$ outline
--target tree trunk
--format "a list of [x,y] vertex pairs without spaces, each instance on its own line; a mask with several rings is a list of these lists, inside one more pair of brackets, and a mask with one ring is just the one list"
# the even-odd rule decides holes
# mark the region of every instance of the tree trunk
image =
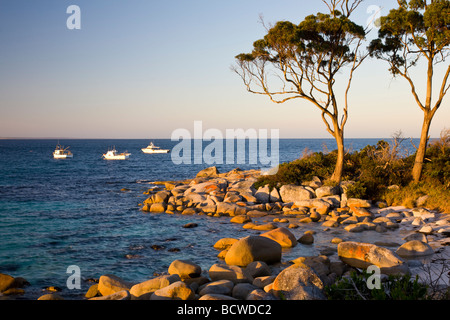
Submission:
[[428,58],[427,81],[427,89],[425,105],[424,112],[424,117],[421,134],[419,145],[416,153],[415,162],[412,171],[412,177],[414,182],[418,183],[421,178],[426,151],[428,140],[429,131],[432,119],[439,105],[436,105],[432,110],[431,105],[432,93],[433,71],[433,64],[434,56],[432,55]]
[[427,111],[424,115],[424,119],[421,134],[419,145],[416,153],[415,162],[412,171],[412,177],[415,183],[419,182],[422,174],[423,165],[425,157],[428,139],[428,136],[432,118],[433,116],[433,112]]
[[343,130],[336,130],[335,133],[335,138],[337,145],[337,151],[338,151],[335,169],[331,177],[331,180],[335,182],[340,183],[342,178],[344,161],[344,143]]

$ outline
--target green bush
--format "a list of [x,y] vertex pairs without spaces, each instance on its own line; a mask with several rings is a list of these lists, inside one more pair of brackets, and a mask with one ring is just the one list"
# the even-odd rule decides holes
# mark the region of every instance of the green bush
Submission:
[[348,198],[358,198],[363,199],[367,198],[367,188],[365,187],[363,182],[359,181],[358,181],[354,183],[356,184],[349,185],[346,192]]
[[[411,159],[401,159],[391,148],[387,142],[381,140],[374,146],[367,146],[360,151],[347,154],[346,156],[342,180],[353,180],[358,181],[356,185],[350,188],[350,193],[357,197],[374,198],[382,194],[386,187],[392,184],[403,184],[408,181]],[[268,183],[271,188],[285,184],[300,184],[305,181],[310,181],[315,176],[319,177],[322,181],[328,180],[333,173],[337,157],[336,150],[329,153],[316,152],[307,154],[300,159],[295,160],[289,163],[284,163],[280,165],[276,174],[271,176],[262,176],[254,187],[264,186]]]
[[325,292],[329,300],[418,300],[427,298],[427,286],[423,284],[419,283],[417,275],[413,281],[410,275],[390,275],[387,280],[381,283],[380,289],[368,289],[367,282],[372,274],[365,272],[367,271],[360,272],[352,271],[349,278],[343,277],[332,285],[325,288]]
[[[369,145],[359,151],[346,153],[342,180],[352,180],[356,182],[353,186],[349,186],[347,193],[348,197],[361,198],[373,200],[384,200],[390,205],[406,205],[413,208],[418,197],[425,194],[431,196],[426,205],[431,204],[436,208],[449,212],[450,204],[446,204],[442,199],[447,199],[450,192],[450,129],[448,134],[428,147],[422,175],[422,180],[418,185],[412,182],[411,172],[415,159],[415,155],[407,155],[402,150],[401,144],[395,136],[392,144],[380,139],[376,145]],[[337,154],[336,150],[328,153],[319,152],[311,153],[305,153],[303,157],[288,163],[284,163],[279,166],[278,172],[274,175],[260,177],[255,186],[257,188],[268,184],[271,189],[286,184],[295,184],[299,185],[306,181],[311,181],[315,175],[326,184],[334,170]],[[389,185],[398,185],[401,190],[388,190]]]
[[317,152],[308,155],[300,159],[295,160],[289,163],[283,163],[279,165],[277,173],[274,175],[261,176],[255,185],[255,189],[268,184],[271,189],[279,185],[292,184],[300,185],[303,182],[312,180],[314,176],[317,176],[323,180],[327,179],[333,173],[336,160],[336,152],[325,154],[321,152]]
[[397,190],[387,190],[378,198],[381,200],[385,200],[389,206],[393,206],[402,205],[410,208],[415,206],[418,198],[428,194],[428,197],[424,205],[429,209],[450,213],[450,202],[447,200],[450,199],[450,189],[448,186],[444,185],[438,180],[429,178],[425,176],[421,182],[417,183],[412,182],[404,186]]
[[413,157],[402,158],[398,153],[398,149],[394,148],[384,140],[380,140],[376,146],[368,145],[360,151],[348,155],[347,166],[346,170],[347,176],[360,183],[355,187],[359,187],[361,192],[362,188],[365,188],[365,197],[374,200],[378,198],[386,189],[390,185],[404,185],[410,181],[410,172],[412,167]]
[[448,188],[450,188],[450,146],[445,145],[441,145],[438,143],[434,143],[428,147],[425,161],[422,176],[437,180]]

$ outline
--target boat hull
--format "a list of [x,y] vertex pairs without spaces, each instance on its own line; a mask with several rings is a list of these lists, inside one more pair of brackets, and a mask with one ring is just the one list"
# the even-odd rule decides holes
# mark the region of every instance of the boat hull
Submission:
[[73,155],[72,154],[68,155],[57,155],[53,154],[54,159],[60,159],[73,158]]
[[129,155],[121,155],[111,156],[103,155],[103,158],[106,160],[125,160],[129,158]]
[[151,150],[143,148],[144,149],[140,149],[145,153],[149,154],[158,153],[167,153],[171,150],[160,149],[162,150]]

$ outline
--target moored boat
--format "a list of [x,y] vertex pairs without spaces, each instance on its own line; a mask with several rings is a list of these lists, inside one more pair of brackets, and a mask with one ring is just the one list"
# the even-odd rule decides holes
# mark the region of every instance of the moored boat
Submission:
[[102,155],[103,158],[107,160],[123,160],[128,159],[131,154],[131,153],[126,152],[120,153],[116,152],[118,151],[114,148],[110,150],[109,149],[107,153]]
[[142,148],[141,150],[145,153],[167,153],[171,150],[167,149],[161,149],[161,148],[154,145],[152,141],[146,148]]
[[73,156],[72,152],[68,150],[69,148],[70,147],[65,148],[59,144],[56,147],[55,151],[53,153],[53,157],[56,159],[61,159],[72,158]]

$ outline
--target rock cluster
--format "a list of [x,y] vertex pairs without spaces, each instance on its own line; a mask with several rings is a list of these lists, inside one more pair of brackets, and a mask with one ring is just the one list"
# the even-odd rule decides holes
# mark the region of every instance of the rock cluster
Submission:
[[[90,300],[268,300],[289,299],[293,300],[306,299],[326,299],[323,289],[337,276],[343,273],[346,266],[342,263],[331,263],[326,256],[299,258],[289,264],[269,264],[263,261],[254,260],[243,267],[226,263],[216,263],[203,273],[200,266],[191,261],[181,260],[174,260],[167,271],[168,274],[156,277],[140,283],[134,284],[128,282],[113,275],[104,275],[100,277],[99,283],[92,286],[85,295]],[[274,241],[261,237],[262,241]]]
[[[231,222],[243,224],[243,228],[261,231],[277,229],[278,225],[274,222],[259,224],[252,220],[269,215],[279,215],[287,218],[296,217],[301,224],[310,223],[319,223],[325,228],[343,227],[347,231],[352,233],[373,230],[381,233],[399,228],[401,224],[409,224],[415,227],[420,227],[419,232],[426,235],[438,233],[446,237],[450,234],[450,225],[448,215],[434,212],[421,208],[410,210],[391,208],[380,209],[368,200],[362,199],[348,198],[346,193],[347,187],[352,181],[344,181],[338,186],[325,186],[317,177],[303,185],[284,185],[279,188],[270,189],[268,185],[256,189],[254,185],[260,175],[258,170],[243,171],[238,168],[226,173],[219,173],[216,167],[211,167],[200,171],[195,179],[179,182],[165,182],[163,190],[153,188],[146,192],[149,196],[142,205],[143,212],[192,215],[225,216],[232,217]],[[297,228],[299,224],[289,224],[287,228]]]
[[[406,259],[429,256],[441,251],[450,243],[450,218],[448,214],[442,214],[421,208],[410,210],[403,207],[396,208],[390,207],[381,209],[365,199],[348,199],[345,193],[345,183],[337,187],[323,186],[318,178],[301,186],[289,185],[270,190],[268,186],[253,188],[260,172],[235,170],[222,174],[214,167],[200,171],[195,179],[182,182],[165,182],[163,188],[154,188],[148,191],[148,197],[142,205],[143,212],[191,215],[229,216],[231,223],[242,224],[243,229],[257,230],[259,235],[248,235],[241,238],[223,238],[211,244],[218,252],[219,263],[214,264],[204,271],[196,261],[174,260],[164,274],[138,283],[129,282],[110,274],[103,275],[87,292],[85,298],[93,300],[223,300],[326,299],[324,288],[353,268],[366,268],[371,265],[379,267],[382,273],[388,274],[409,272],[409,266]],[[353,235],[357,232],[373,232],[382,238],[383,234],[401,229],[405,235],[395,250],[391,250],[382,244],[351,241],[335,237],[329,242],[328,252],[317,256],[302,256],[288,262],[283,262],[283,251],[298,246],[309,246],[315,243],[317,235],[310,229],[297,239],[292,230],[305,225],[319,226],[322,232],[341,230],[341,234]],[[14,287],[15,279],[5,275],[0,275],[0,290],[3,294]],[[273,221],[260,224],[254,220],[274,216]],[[39,299],[59,299],[58,294],[44,295]],[[338,261],[333,261],[328,257],[337,254]]]
[[[256,189],[254,185],[260,173],[256,170],[244,171],[237,168],[227,173],[220,174],[215,166],[200,171],[194,179],[181,182],[161,182],[157,184],[164,184],[164,190],[153,188],[146,192],[149,196],[142,205],[142,211],[156,213],[165,212],[170,214],[179,213],[187,215],[198,214],[206,214],[212,216],[232,216],[260,217],[270,213],[275,213],[289,215],[305,215],[304,222],[320,220],[322,215],[326,215],[335,209],[346,206],[351,209],[351,213],[359,217],[371,216],[365,208],[370,207],[370,202],[358,199],[347,199],[344,187],[323,186],[319,178],[304,185],[284,185],[279,188],[270,189],[268,185]],[[247,228],[256,229],[274,229],[273,225],[262,226],[248,225]]]
[[21,277],[14,277],[6,274],[0,273],[0,294],[4,296],[15,295],[21,295],[25,293],[24,288],[29,285],[28,281],[25,279]]
[[[298,239],[288,230],[300,227],[292,222],[285,227],[281,227],[276,223],[286,222],[295,217],[299,224],[320,224],[324,231],[337,228],[343,229],[350,234],[368,231],[383,233],[400,229],[410,234],[403,238],[405,242],[394,251],[375,244],[346,241],[336,237],[330,242],[336,245],[330,248],[329,253],[337,252],[340,262],[350,267],[365,268],[371,265],[377,265],[384,274],[409,272],[408,264],[404,259],[428,256],[438,252],[449,243],[450,223],[450,216],[421,208],[410,210],[403,207],[394,208],[383,205],[373,205],[370,200],[347,198],[346,190],[351,181],[344,181],[338,186],[324,186],[318,177],[301,185],[284,185],[279,188],[270,189],[268,185],[255,189],[254,184],[258,176],[257,172],[244,172],[236,169],[229,173],[220,174],[216,168],[205,169],[212,174],[199,173],[198,178],[175,185],[171,195],[166,196],[166,213],[193,213],[214,216],[231,216],[231,223],[241,223],[244,229],[261,231],[260,236],[250,236],[239,239],[222,239],[214,246],[220,250],[218,257],[224,259],[227,265],[238,266],[243,268],[256,261],[271,264],[281,261],[282,249],[295,247],[298,243],[309,245],[314,243],[314,233],[306,232]],[[303,267],[296,264],[275,276],[285,275],[293,278],[285,283],[296,283],[293,288],[304,288],[295,293],[288,291],[280,294],[289,299],[323,297],[316,288],[323,288],[312,274]],[[259,224],[255,220],[268,215],[280,216],[271,222]],[[149,197],[144,205],[143,210],[153,212],[153,206]],[[433,246],[427,243],[432,234]],[[276,281],[276,288],[284,282]],[[323,280],[323,273],[317,278]],[[266,238],[273,241],[262,240]]]

